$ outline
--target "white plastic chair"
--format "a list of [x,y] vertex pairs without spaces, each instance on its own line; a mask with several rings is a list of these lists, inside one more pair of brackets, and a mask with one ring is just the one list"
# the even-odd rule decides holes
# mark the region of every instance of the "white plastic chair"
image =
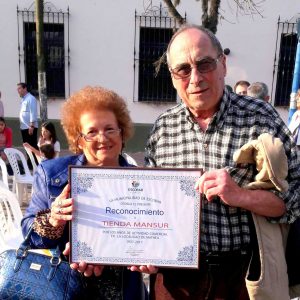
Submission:
[[14,249],[18,247],[23,240],[22,234],[21,227],[22,212],[15,194],[11,192],[5,187],[0,185],[0,252],[1,252],[7,249]]
[[5,163],[1,157],[0,158],[0,165],[2,177],[2,180],[6,187],[9,189],[8,176],[7,168]]
[[126,160],[129,164],[136,166],[138,166],[138,165],[135,159],[126,153],[123,152],[122,155]]
[[28,155],[32,165],[32,173],[33,175],[37,167],[37,165],[34,157],[36,156],[34,154],[29,148],[25,147],[24,148],[25,150]]
[[[27,188],[28,184],[32,189],[33,180],[33,176],[31,174],[26,161],[25,157],[23,153],[17,149],[13,148],[5,148],[4,151],[11,166],[14,173],[14,177],[13,192],[16,192],[20,205],[22,205],[22,202],[24,198],[24,193],[26,198],[27,200]],[[18,161],[20,161],[23,167],[25,174],[21,174],[19,166]]]

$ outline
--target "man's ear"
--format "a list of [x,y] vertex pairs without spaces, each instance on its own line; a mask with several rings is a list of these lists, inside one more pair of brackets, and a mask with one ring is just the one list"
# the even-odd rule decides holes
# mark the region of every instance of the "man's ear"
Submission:
[[172,83],[174,88],[176,89],[176,85],[175,84],[176,80],[174,79],[172,73],[171,75]]
[[224,77],[226,77],[227,73],[227,66],[226,59],[227,59],[225,55],[223,55],[222,59],[222,63],[224,70]]

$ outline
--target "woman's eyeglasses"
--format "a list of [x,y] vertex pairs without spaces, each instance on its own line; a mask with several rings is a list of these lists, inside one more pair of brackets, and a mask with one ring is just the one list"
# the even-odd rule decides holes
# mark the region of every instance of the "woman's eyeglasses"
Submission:
[[84,138],[85,140],[85,141],[89,142],[98,141],[98,136],[102,135],[107,138],[110,139],[114,138],[120,135],[121,129],[117,128],[119,129],[107,129],[103,131],[91,131],[86,134],[80,133],[80,136]]
[[191,75],[192,69],[195,67],[199,73],[207,73],[212,71],[216,69],[217,65],[217,63],[220,59],[221,56],[222,58],[222,54],[221,54],[215,59],[209,57],[202,59],[196,62],[195,63],[193,67],[189,64],[183,64],[173,69],[169,69],[175,79],[185,79],[190,77]]

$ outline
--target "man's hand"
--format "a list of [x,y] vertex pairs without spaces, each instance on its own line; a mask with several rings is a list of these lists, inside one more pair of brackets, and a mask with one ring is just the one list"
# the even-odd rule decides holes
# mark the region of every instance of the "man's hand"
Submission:
[[222,201],[228,205],[236,207],[241,207],[241,203],[240,199],[244,192],[244,189],[240,188],[230,176],[225,169],[219,169],[221,170],[216,170],[205,172],[200,178],[197,182],[195,187],[200,193],[205,194],[207,200],[212,201],[215,196],[219,196]]
[[[89,277],[93,275],[94,274],[95,276],[99,276],[102,274],[104,267],[105,266],[96,265],[92,265],[88,264],[85,262],[80,262],[79,264],[75,263],[71,263],[70,266],[73,269],[78,271],[79,272],[84,274],[84,276]],[[70,253],[70,243],[68,242],[64,251],[63,252],[64,255],[68,256]]]
[[154,266],[150,265],[143,265],[141,266],[131,266],[127,267],[128,270],[140,272],[141,273],[154,274],[158,272],[158,268]]
[[219,170],[215,170],[204,173],[196,183],[195,187],[200,193],[205,194],[208,201],[213,201],[214,196],[218,196],[226,204],[233,207],[239,207],[263,216],[270,217],[281,217],[286,211],[286,209],[284,201],[273,193],[267,190],[248,190],[238,186],[225,169],[221,169]]
[[28,130],[29,135],[33,135],[34,129],[34,127],[29,127]]

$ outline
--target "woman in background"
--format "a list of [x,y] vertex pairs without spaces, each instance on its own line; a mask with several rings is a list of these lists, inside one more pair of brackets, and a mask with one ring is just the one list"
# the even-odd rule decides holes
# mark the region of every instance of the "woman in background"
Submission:
[[[11,128],[7,127],[6,124],[5,119],[2,117],[0,117],[0,155],[3,161],[6,163],[7,171],[9,175],[13,175],[13,171],[10,165],[4,152],[4,149],[7,148],[11,148],[12,146],[12,132]],[[22,175],[24,172],[23,167],[20,165],[19,165],[21,173]]]
[[[57,138],[55,127],[53,123],[49,122],[46,122],[42,124],[41,133],[37,144],[39,148],[44,144],[52,144],[54,148],[55,153],[55,157],[59,157],[60,149],[60,144]],[[40,162],[42,158],[41,155],[40,151],[31,146],[29,143],[25,143],[22,145],[26,148],[30,149],[32,153],[34,153],[38,161]]]

